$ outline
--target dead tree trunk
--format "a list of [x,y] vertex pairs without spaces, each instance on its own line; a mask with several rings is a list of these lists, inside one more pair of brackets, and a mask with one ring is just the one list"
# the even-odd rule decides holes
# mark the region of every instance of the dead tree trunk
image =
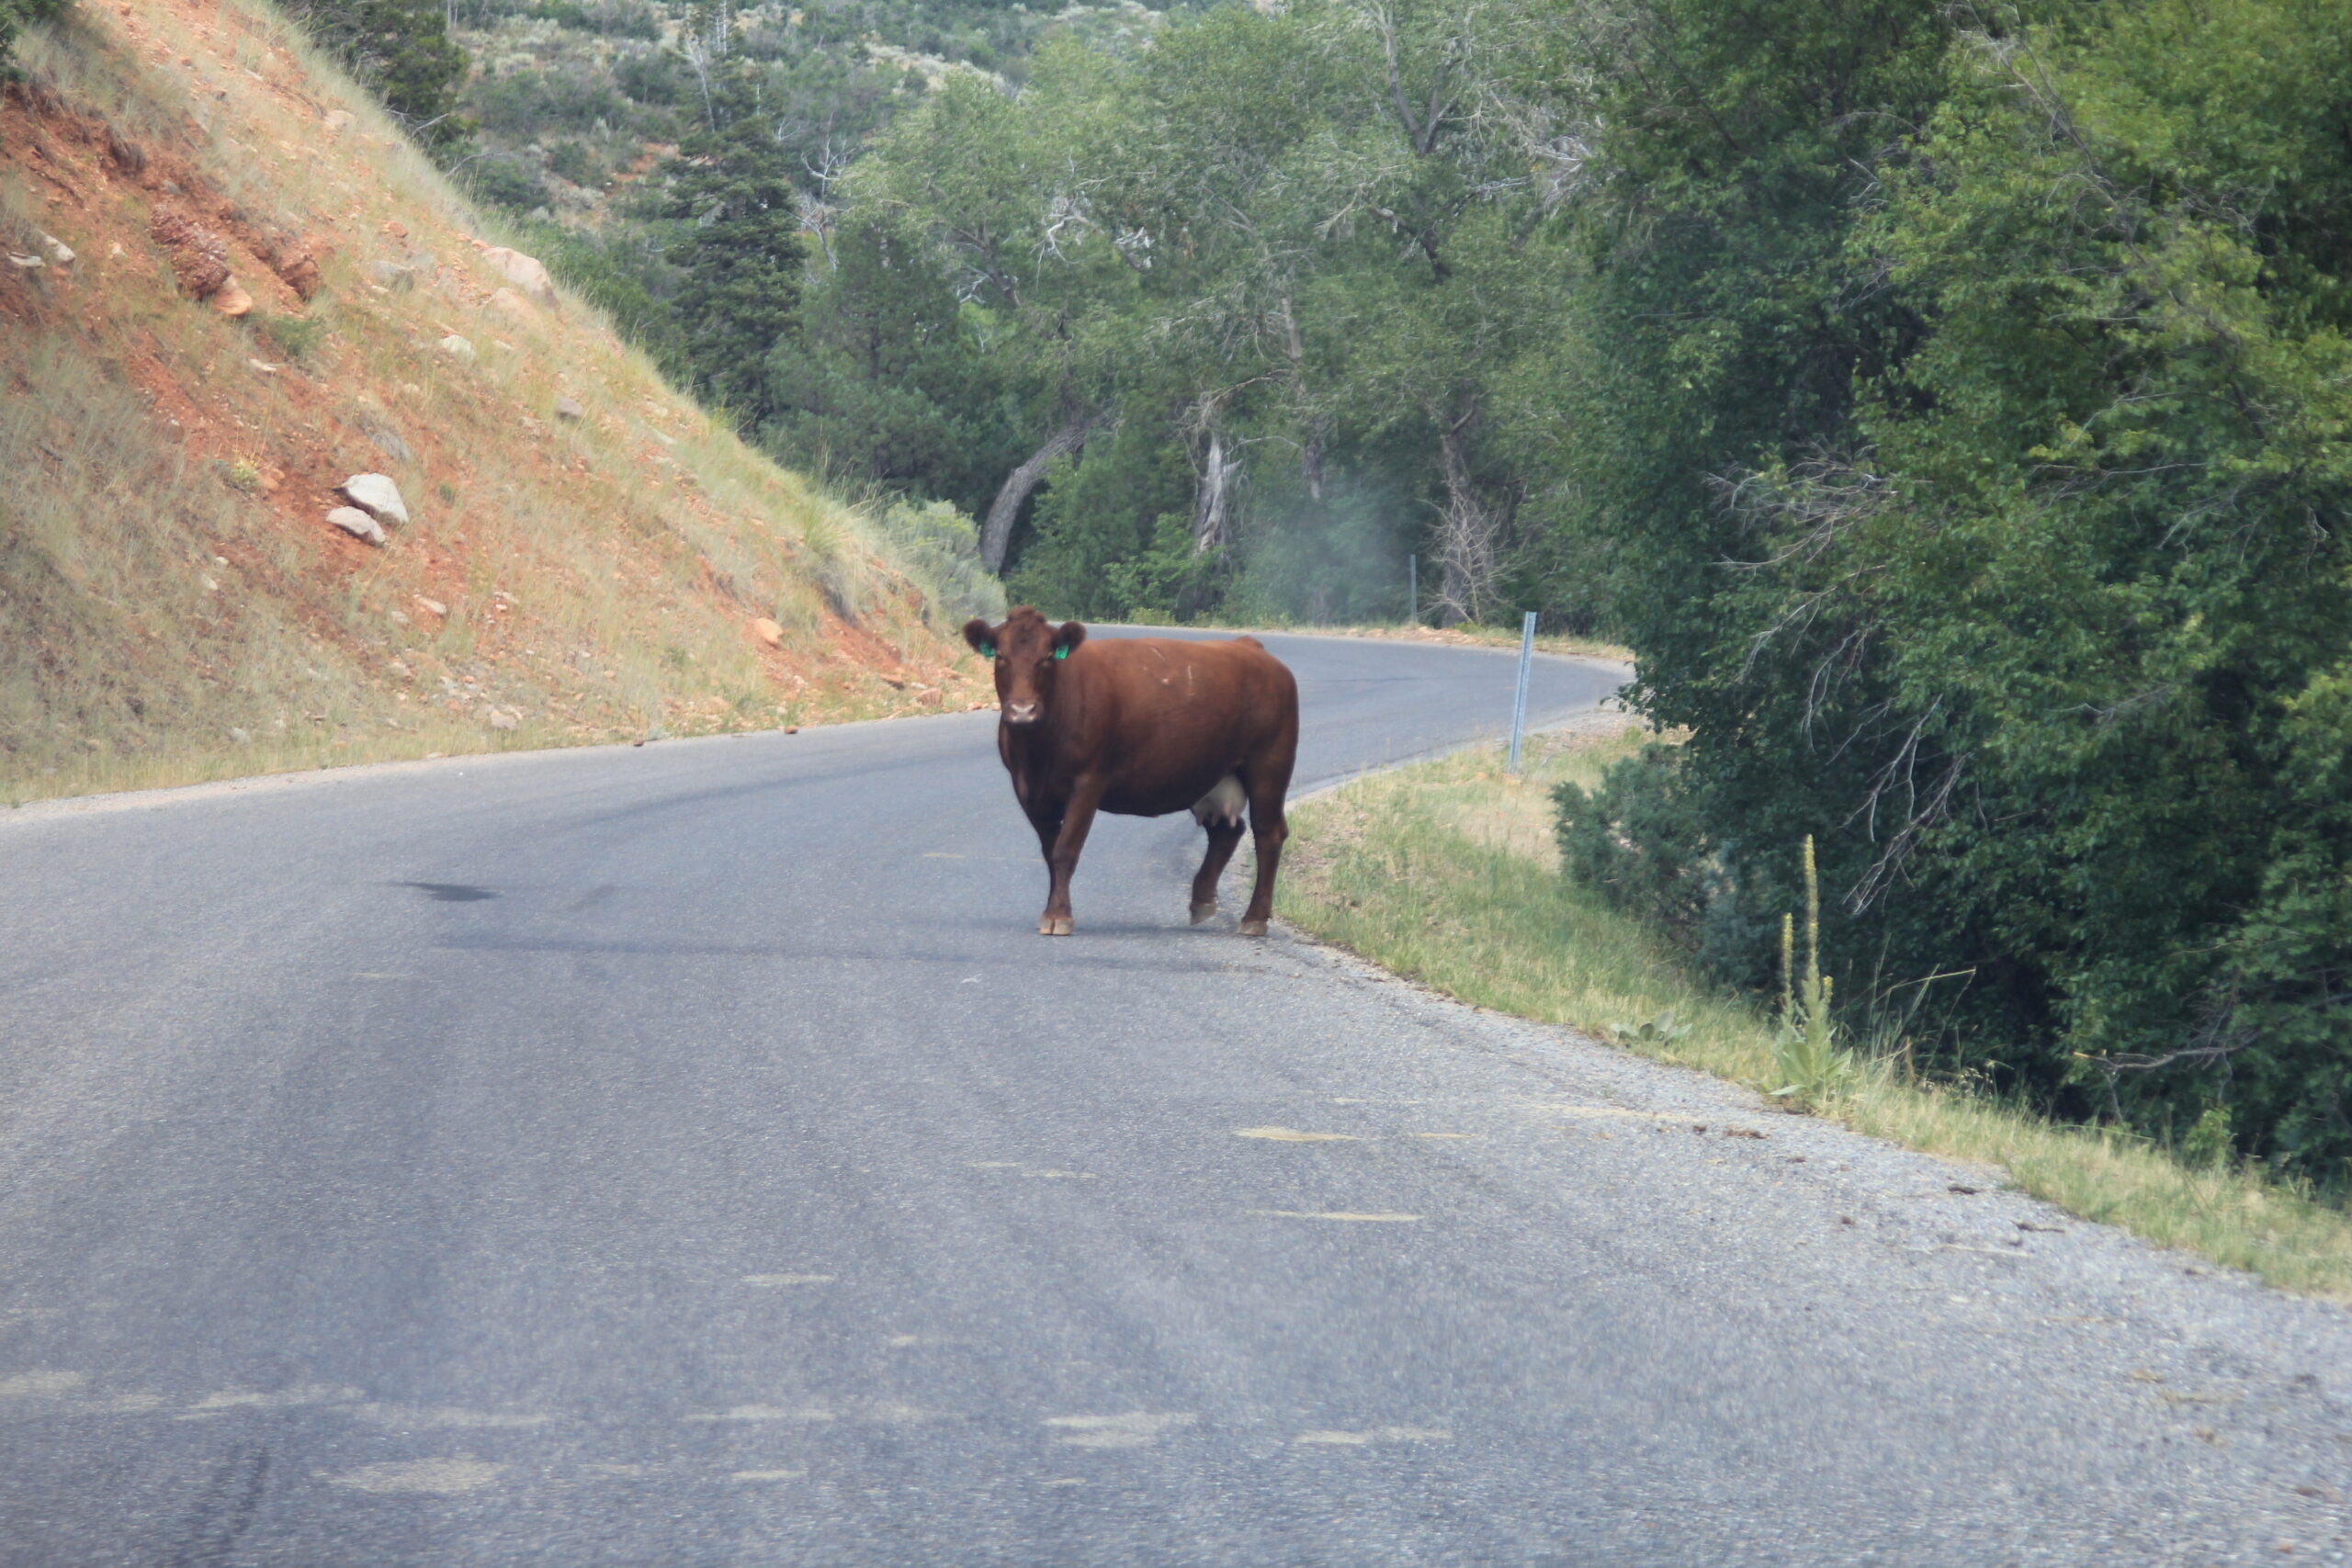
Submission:
[[1212,431],[1198,492],[1193,526],[1195,556],[1205,555],[1227,543],[1234,481],[1242,465],[1239,457],[1227,458],[1220,434]]
[[990,507],[981,534],[980,555],[983,567],[992,574],[1001,571],[1012,531],[1020,511],[1054,461],[1081,448],[1091,426],[1084,416],[1073,416],[1056,431],[1041,447],[1011,473],[1003,483]]
[[1444,430],[1441,439],[1441,460],[1446,496],[1442,510],[1437,553],[1443,571],[1439,596],[1442,620],[1446,624],[1476,618],[1495,583],[1504,513],[1488,503],[1476,487],[1468,458],[1466,433],[1479,412],[1475,398]]

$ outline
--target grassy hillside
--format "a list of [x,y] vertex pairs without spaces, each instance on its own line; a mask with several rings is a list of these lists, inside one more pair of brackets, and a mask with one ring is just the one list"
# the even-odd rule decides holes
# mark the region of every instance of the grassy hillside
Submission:
[[[934,579],[960,574],[936,517],[862,513],[769,464],[676,394],[590,310],[553,290],[537,294],[496,265],[500,234],[266,3],[81,5],[19,39],[23,80],[0,90],[0,248],[21,260],[0,265],[0,800],[390,757],[774,726],[966,705],[987,695],[967,655],[942,636],[983,582],[945,602]],[[395,479],[413,518],[379,547],[325,523],[343,479],[370,470]]]

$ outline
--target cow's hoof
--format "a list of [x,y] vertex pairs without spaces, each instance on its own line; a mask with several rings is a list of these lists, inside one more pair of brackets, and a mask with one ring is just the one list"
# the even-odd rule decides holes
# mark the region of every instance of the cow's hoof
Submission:
[[1210,920],[1216,914],[1217,905],[1213,901],[1204,903],[1195,903],[1191,906],[1191,920],[1193,925],[1197,926]]
[[1264,919],[1243,919],[1237,927],[1237,933],[1246,937],[1264,937],[1268,931],[1268,921]]
[[1073,919],[1069,917],[1054,917],[1048,916],[1041,919],[1038,930],[1039,934],[1048,936],[1068,936],[1073,933]]

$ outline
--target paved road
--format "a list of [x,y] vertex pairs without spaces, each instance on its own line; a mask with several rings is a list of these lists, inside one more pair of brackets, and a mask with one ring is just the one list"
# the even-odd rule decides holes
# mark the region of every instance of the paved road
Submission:
[[[0,820],[0,1561],[11,1564],[1387,1563],[2219,1562],[2343,1557],[2352,1464],[2352,1337],[2345,1314],[2211,1277],[2007,1195],[1954,1193],[1951,1169],[1753,1107],[1733,1090],[1428,997],[1308,945],[1185,927],[1190,820],[1103,819],[1080,872],[1075,939],[1034,936],[1044,874],[993,756],[987,714],[802,733],[405,767]],[[1497,728],[1508,715],[1509,656],[1407,645],[1269,638],[1302,676],[1307,784]],[[1534,708],[1562,716],[1614,684],[1592,668],[1545,660]]]

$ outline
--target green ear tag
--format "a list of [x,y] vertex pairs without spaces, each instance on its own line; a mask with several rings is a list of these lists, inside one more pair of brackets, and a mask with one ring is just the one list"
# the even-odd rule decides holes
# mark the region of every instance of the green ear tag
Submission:
[[1062,660],[1068,657],[1069,649],[1067,645],[1055,649],[1054,657],[1057,660]]
[[996,654],[996,646],[991,643],[982,645],[979,651],[984,659],[993,660]]

